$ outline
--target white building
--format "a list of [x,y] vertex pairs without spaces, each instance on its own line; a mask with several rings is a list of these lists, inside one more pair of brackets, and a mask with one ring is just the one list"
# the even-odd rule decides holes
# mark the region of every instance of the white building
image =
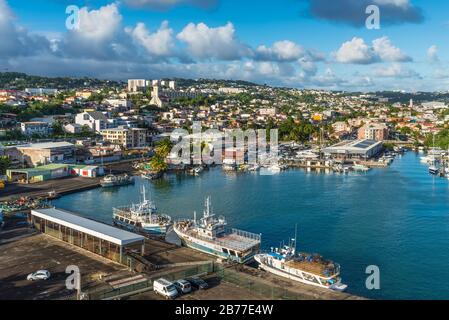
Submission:
[[75,119],[75,123],[81,126],[81,127],[85,126],[89,127],[90,130],[96,132],[100,132],[100,131],[108,128],[109,124],[108,118],[102,113],[98,111],[87,111],[76,115]]
[[124,99],[105,99],[104,102],[114,108],[122,108],[129,109],[132,107],[132,103],[130,100]]
[[45,136],[49,134],[51,130],[49,123],[45,122],[25,122],[21,123],[21,132],[25,135],[30,136],[36,134],[38,135]]
[[137,92],[146,89],[148,85],[148,81],[144,79],[129,79],[128,82],[128,91],[131,92]]

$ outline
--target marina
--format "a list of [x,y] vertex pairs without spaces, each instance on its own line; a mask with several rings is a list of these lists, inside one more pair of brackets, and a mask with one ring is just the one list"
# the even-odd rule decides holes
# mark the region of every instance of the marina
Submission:
[[[449,276],[449,268],[440,265],[441,259],[445,259],[447,242],[446,231],[449,222],[446,217],[449,210],[447,190],[449,190],[448,181],[429,175],[418,154],[410,152],[398,158],[387,168],[373,169],[365,173],[350,172],[346,175],[302,170],[288,170],[273,176],[264,176],[257,174],[245,174],[229,175],[216,168],[203,172],[200,178],[183,175],[171,174],[156,182],[150,182],[136,178],[136,185],[115,189],[96,189],[66,196],[53,202],[58,207],[69,210],[83,203],[78,210],[83,215],[111,223],[111,208],[138,202],[141,185],[147,185],[161,212],[166,212],[176,221],[191,218],[193,211],[201,212],[201,200],[209,194],[214,200],[214,211],[226,214],[227,223],[233,227],[262,235],[261,249],[266,250],[277,245],[280,237],[295,224],[300,225],[299,243],[301,252],[318,252],[342,265],[342,277],[350,293],[370,298],[388,299],[429,298],[442,297],[440,293],[448,290],[444,282],[428,283],[426,275],[437,269],[441,277]],[[370,291],[364,287],[366,266],[377,264],[382,271],[382,290]],[[414,273],[414,282],[409,282],[405,274]],[[415,267],[420,260],[420,269]]]

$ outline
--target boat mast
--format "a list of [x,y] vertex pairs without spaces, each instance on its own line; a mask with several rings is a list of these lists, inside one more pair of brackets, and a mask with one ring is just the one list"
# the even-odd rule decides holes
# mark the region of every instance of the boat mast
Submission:
[[297,244],[297,228],[298,226],[299,225],[295,224],[295,231],[294,246],[294,254],[296,254]]

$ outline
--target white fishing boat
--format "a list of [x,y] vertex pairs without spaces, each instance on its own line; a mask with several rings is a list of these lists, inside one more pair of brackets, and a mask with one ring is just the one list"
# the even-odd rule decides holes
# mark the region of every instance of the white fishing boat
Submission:
[[111,174],[103,178],[100,183],[103,188],[115,187],[129,185],[134,184],[134,178],[128,175],[127,174],[118,176]]
[[213,255],[221,259],[241,263],[245,263],[251,260],[259,252],[261,240],[261,235],[256,234],[236,229],[231,229],[227,228],[227,223],[224,217],[217,217],[212,212],[209,196],[205,203],[205,207],[202,218],[198,220],[194,212],[194,219],[176,222],[173,229],[180,239],[183,245],[207,254]]
[[156,207],[152,201],[146,199],[145,187],[142,187],[142,193],[143,199],[140,203],[125,207],[113,208],[113,221],[115,225],[133,231],[141,231],[149,234],[160,235],[165,235],[173,224],[171,219],[168,215],[158,214]]
[[271,252],[256,255],[255,259],[259,264],[259,268],[266,271],[282,277],[286,278],[306,284],[337,291],[343,291],[347,289],[347,286],[341,282],[340,271],[340,265],[334,262],[324,259],[320,255],[304,253],[296,253],[296,239],[291,239],[290,245],[279,248],[272,248]]

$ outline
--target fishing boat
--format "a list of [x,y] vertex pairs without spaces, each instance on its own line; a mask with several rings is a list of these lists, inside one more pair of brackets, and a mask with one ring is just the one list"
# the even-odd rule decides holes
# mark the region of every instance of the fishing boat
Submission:
[[284,246],[280,248],[272,248],[270,252],[256,255],[255,259],[261,269],[279,276],[283,277],[306,284],[337,291],[345,291],[348,287],[341,282],[340,271],[340,265],[334,262],[325,259],[321,256],[317,254],[300,253],[296,253],[296,238],[291,240],[289,245]]
[[227,223],[224,217],[218,217],[212,213],[210,198],[208,197],[205,203],[205,207],[202,218],[197,220],[195,211],[193,220],[185,220],[174,223],[174,230],[180,239],[183,245],[202,252],[208,254],[215,256],[221,259],[239,263],[245,263],[251,260],[259,252],[261,240],[261,235],[248,232],[236,229],[231,229],[227,228]]
[[100,185],[104,188],[122,186],[134,184],[134,178],[126,174],[124,175],[118,176],[111,174],[109,174],[102,179]]
[[113,208],[113,221],[114,225],[133,231],[139,231],[154,235],[165,235],[169,230],[172,225],[172,219],[167,215],[157,214],[157,208],[151,200],[147,200],[146,196],[145,187],[142,187],[142,202],[125,207]]

